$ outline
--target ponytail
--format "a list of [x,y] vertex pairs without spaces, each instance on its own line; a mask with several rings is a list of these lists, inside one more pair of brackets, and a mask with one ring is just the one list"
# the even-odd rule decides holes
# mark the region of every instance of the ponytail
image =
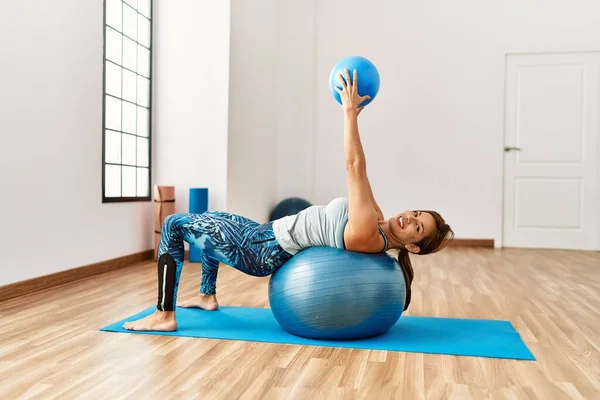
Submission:
[[410,258],[410,252],[405,249],[400,249],[397,258],[398,262],[400,265],[404,275],[406,288],[406,295],[404,309],[405,310],[407,309],[410,303],[411,299],[411,287],[414,276],[414,272]]

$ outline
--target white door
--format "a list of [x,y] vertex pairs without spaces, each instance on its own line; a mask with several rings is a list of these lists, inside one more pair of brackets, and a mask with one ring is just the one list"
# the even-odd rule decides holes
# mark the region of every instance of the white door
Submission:
[[597,222],[596,218],[597,200],[596,194],[600,101],[600,53],[563,53],[557,54],[513,55],[507,57],[505,110],[504,207],[503,236],[504,247],[558,248],[563,249],[596,249]]

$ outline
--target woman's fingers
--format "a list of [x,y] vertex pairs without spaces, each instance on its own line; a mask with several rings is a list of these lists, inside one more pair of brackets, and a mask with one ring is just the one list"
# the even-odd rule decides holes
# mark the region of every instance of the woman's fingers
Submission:
[[347,88],[347,83],[344,79],[342,75],[343,74],[338,74],[338,78],[340,82],[342,87],[340,93],[346,90]]
[[[343,73],[338,73],[338,78],[341,84],[341,88],[336,86],[335,89],[341,96],[343,102],[351,105],[355,105],[357,107],[364,102],[371,99],[370,95],[361,96],[358,92],[358,73],[355,68],[352,72],[353,79],[350,79],[350,73],[348,69],[344,69]],[[362,111],[362,107],[360,107],[358,112]]]
[[354,83],[350,80],[349,72],[348,69],[345,69],[345,75],[346,81],[349,87],[350,86]]

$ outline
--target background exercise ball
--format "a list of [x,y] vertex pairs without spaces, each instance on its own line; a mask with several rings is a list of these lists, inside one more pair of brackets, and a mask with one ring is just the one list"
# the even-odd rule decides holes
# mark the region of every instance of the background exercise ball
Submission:
[[336,63],[331,72],[329,78],[330,90],[336,101],[342,105],[340,95],[335,89],[335,87],[342,88],[338,75],[340,72],[344,78],[344,69],[348,69],[350,78],[353,79],[353,70],[356,69],[358,74],[358,94],[361,96],[368,95],[372,98],[363,102],[361,106],[365,106],[374,100],[378,93],[380,85],[380,78],[378,70],[372,62],[364,57],[356,56],[351,56],[342,59]]
[[270,214],[269,220],[272,221],[286,216],[293,215],[311,206],[309,202],[303,199],[299,198],[289,198],[282,201],[276,205],[273,209]]
[[398,320],[403,312],[406,299],[406,289],[404,275],[398,261],[384,253],[374,254],[367,254],[326,247],[312,247],[299,252],[271,276],[269,284],[269,299],[271,308],[275,318],[286,331],[298,336],[319,339],[358,339],[382,334],[391,328]]

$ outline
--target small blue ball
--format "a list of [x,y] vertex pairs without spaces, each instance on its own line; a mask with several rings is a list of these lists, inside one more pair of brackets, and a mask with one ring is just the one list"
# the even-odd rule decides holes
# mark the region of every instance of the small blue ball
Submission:
[[361,96],[367,95],[371,98],[364,101],[360,106],[366,106],[374,100],[378,93],[380,85],[380,76],[378,71],[374,64],[369,60],[360,56],[349,56],[338,61],[333,68],[329,77],[330,92],[338,103],[342,104],[340,95],[335,89],[335,87],[342,88],[338,75],[341,74],[345,78],[344,70],[347,68],[351,81],[353,77],[353,71],[356,70],[358,75],[358,94]]

